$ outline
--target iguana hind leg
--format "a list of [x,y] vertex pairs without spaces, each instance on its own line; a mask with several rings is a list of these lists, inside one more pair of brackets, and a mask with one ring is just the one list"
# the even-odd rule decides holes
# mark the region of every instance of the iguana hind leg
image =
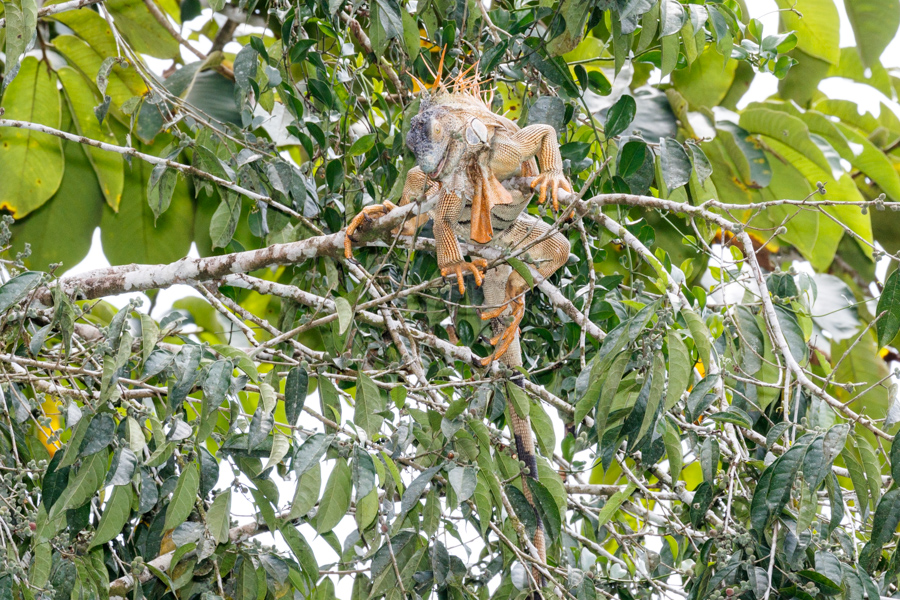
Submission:
[[[568,258],[570,245],[565,236],[558,232],[550,233],[551,226],[539,219],[523,214],[497,239],[498,243],[511,249],[528,248],[527,253],[536,264],[540,276],[539,281],[547,278],[562,266]],[[513,319],[503,332],[492,339],[491,343],[497,347],[490,356],[481,360],[484,366],[501,357],[507,352],[516,336],[525,311],[524,294],[528,289],[527,281],[517,272],[512,270],[507,279],[504,302],[494,309],[483,312],[480,317],[484,320],[499,318],[510,308]]]

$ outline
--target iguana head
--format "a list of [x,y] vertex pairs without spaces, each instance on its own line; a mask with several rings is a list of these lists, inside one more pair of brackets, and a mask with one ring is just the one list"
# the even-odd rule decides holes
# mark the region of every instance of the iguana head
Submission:
[[455,171],[464,158],[474,156],[486,149],[490,135],[482,117],[493,116],[485,102],[486,94],[480,90],[481,81],[477,73],[467,78],[468,69],[445,82],[440,79],[440,67],[433,88],[429,90],[420,84],[425,91],[422,96],[419,113],[412,119],[406,141],[407,145],[414,154],[419,167],[433,179],[438,180]]
[[467,153],[468,145],[464,138],[465,122],[452,112],[437,106],[421,112],[412,119],[410,129],[406,139],[407,145],[416,157],[416,162],[424,172],[433,179],[441,179],[443,175],[453,172]]

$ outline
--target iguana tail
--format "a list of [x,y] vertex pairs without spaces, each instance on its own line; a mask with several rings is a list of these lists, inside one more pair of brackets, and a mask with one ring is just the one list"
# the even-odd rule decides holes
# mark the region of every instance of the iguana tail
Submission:
[[[523,417],[517,413],[513,404],[509,401],[508,405],[517,454],[520,461],[524,462],[527,471],[523,471],[523,493],[533,509],[537,526],[533,541],[542,562],[546,562],[546,547],[544,530],[540,515],[534,503],[530,488],[524,478],[525,476],[538,480],[538,474],[534,441],[530,421],[527,415]],[[484,288],[485,305],[497,306],[506,301],[506,283],[512,271],[508,265],[501,265],[485,273]],[[498,359],[510,368],[523,366],[519,337],[517,332],[508,350]],[[500,334],[507,328],[502,318],[491,319],[494,335]],[[524,388],[524,376],[517,376],[511,379],[511,383]],[[543,577],[535,568],[532,573],[539,586],[543,586]],[[535,600],[539,599],[541,595],[535,594]]]

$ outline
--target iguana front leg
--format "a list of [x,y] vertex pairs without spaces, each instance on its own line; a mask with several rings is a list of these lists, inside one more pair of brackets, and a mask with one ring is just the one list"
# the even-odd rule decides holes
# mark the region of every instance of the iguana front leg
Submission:
[[[423,196],[429,196],[440,189],[439,183],[429,179],[419,167],[413,167],[407,174],[399,206],[403,206]],[[348,259],[352,258],[352,235],[361,227],[387,214],[397,206],[386,200],[383,204],[364,207],[354,218],[346,228],[344,242],[345,257]],[[430,217],[426,214],[421,214],[406,221],[401,227],[393,232],[405,235],[413,235],[418,227],[425,223]]]
[[558,188],[571,192],[572,188],[563,172],[563,166],[555,129],[549,125],[535,124],[526,127],[509,136],[497,136],[492,146],[491,167],[500,180],[505,179],[506,175],[515,172],[530,158],[537,157],[540,163],[541,172],[534,179],[531,184],[532,188],[539,188],[539,203],[543,204],[546,200],[548,188],[552,198],[554,211],[559,211]]
[[463,200],[449,189],[443,189],[437,206],[434,212],[434,224],[433,228],[435,239],[437,260],[442,276],[456,274],[460,294],[465,294],[464,271],[468,270],[474,276],[477,286],[481,286],[483,279],[483,272],[486,262],[482,261],[468,263],[463,260],[461,251],[454,228],[459,219],[459,215],[463,207]]

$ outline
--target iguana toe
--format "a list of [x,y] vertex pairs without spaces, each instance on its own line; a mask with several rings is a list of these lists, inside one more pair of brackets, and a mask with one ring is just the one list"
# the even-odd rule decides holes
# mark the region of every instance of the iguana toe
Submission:
[[468,270],[473,276],[477,286],[481,286],[483,282],[483,274],[481,269],[478,264],[464,262],[460,262],[455,264],[446,266],[441,268],[441,274],[446,277],[451,274],[455,274],[457,278],[458,287],[460,294],[465,294],[464,270]]
[[386,201],[382,204],[369,206],[365,207],[352,219],[345,232],[344,243],[344,252],[347,259],[352,258],[352,236],[364,223],[367,224],[387,214],[396,207],[393,203]]

